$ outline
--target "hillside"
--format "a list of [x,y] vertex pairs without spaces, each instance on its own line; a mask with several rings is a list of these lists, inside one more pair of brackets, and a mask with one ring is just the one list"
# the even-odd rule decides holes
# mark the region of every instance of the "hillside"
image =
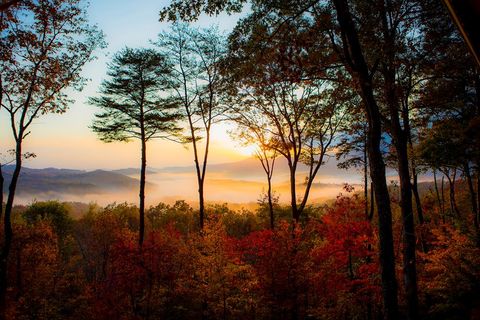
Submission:
[[[138,187],[138,180],[116,172],[101,170],[89,171],[51,168],[39,169],[32,169],[26,167],[22,169],[17,190],[19,196],[24,196],[28,195],[35,196],[45,194],[53,195],[51,196],[68,194],[73,195],[98,194],[115,191],[116,192],[129,191]],[[12,178],[13,166],[6,166],[3,170],[5,180],[4,189],[5,193]]]

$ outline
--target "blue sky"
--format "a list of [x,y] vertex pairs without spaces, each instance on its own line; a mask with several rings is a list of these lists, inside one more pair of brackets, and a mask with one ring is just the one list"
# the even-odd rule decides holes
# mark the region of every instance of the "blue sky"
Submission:
[[[76,101],[64,115],[45,115],[35,121],[32,127],[32,133],[25,142],[25,150],[37,154],[37,158],[29,160],[25,165],[33,168],[54,167],[86,169],[107,168],[139,167],[139,146],[137,142],[104,144],[98,140],[88,127],[91,123],[96,109],[86,104],[87,97],[94,95],[106,72],[106,65],[113,53],[126,46],[135,47],[149,46],[149,40],[155,40],[159,32],[168,29],[169,23],[158,21],[160,9],[170,2],[163,0],[144,0],[140,1],[114,0],[96,0],[91,3],[88,11],[91,23],[97,24],[105,34],[108,48],[97,52],[98,59],[85,67],[83,72],[86,77],[91,79],[82,92],[69,92]],[[155,167],[193,164],[192,153],[183,146],[163,141],[155,141],[149,144],[149,165]],[[239,147],[231,140],[226,132],[228,128],[224,124],[213,129],[214,139],[211,150],[211,163],[235,161],[246,155],[249,151]],[[235,25],[239,16],[229,16],[225,14],[218,17],[202,16],[194,25],[204,27],[214,24],[228,33]],[[0,114],[0,152],[4,154],[13,144],[8,124],[5,120],[5,114]]]

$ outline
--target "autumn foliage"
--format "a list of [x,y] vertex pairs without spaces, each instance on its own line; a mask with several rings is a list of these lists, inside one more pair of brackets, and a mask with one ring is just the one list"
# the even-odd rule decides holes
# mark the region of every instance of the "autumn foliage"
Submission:
[[[190,230],[186,227],[195,216],[192,209],[182,201],[172,206],[163,204],[151,208],[147,215],[158,219],[148,219],[148,231],[143,247],[138,247],[137,234],[136,207],[125,204],[113,205],[103,208],[92,206],[82,218],[59,225],[58,221],[66,221],[67,210],[58,210],[59,203],[36,204],[18,217],[14,225],[16,236],[9,267],[11,285],[8,289],[8,316],[12,319],[294,319],[373,319],[381,316],[381,280],[379,271],[376,226],[365,218],[363,202],[356,196],[340,197],[331,205],[315,209],[317,214],[299,224],[281,219],[273,231],[259,220],[257,228],[245,234],[245,220],[251,221],[255,215],[235,214],[223,206],[210,207],[204,231]],[[420,300],[426,308],[422,314],[433,319],[438,317],[465,318],[475,313],[479,301],[472,292],[478,292],[480,285],[480,252],[469,235],[449,224],[432,219],[422,236],[423,245],[418,244]],[[54,214],[32,218],[46,208],[50,208]],[[395,247],[399,247],[401,230],[396,230]]]

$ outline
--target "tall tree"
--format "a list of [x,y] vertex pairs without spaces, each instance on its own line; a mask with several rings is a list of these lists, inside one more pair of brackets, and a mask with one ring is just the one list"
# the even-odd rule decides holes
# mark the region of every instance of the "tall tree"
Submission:
[[176,125],[180,115],[174,111],[174,106],[167,99],[163,98],[167,86],[170,70],[167,59],[160,53],[152,49],[139,49],[125,48],[116,54],[109,65],[108,78],[101,84],[99,96],[90,98],[90,103],[102,109],[102,112],[95,115],[96,118],[92,126],[93,131],[99,135],[100,139],[106,142],[121,141],[128,141],[132,139],[139,139],[141,144],[141,158],[139,204],[140,223],[139,228],[139,246],[143,244],[145,229],[145,193],[147,154],[147,142],[156,138],[171,139],[179,130]]
[[7,267],[9,254],[12,243],[13,232],[11,224],[11,215],[18,181],[22,166],[23,142],[30,133],[30,128],[34,120],[40,116],[49,113],[63,113],[71,102],[65,94],[65,89],[72,87],[80,89],[85,80],[80,74],[82,67],[94,58],[93,51],[98,47],[103,45],[103,35],[87,21],[85,7],[80,0],[41,0],[37,1],[22,1],[9,13],[11,18],[6,21],[2,31],[2,53],[7,52],[4,47],[8,46],[8,56],[2,55],[1,65],[2,83],[2,108],[9,115],[15,147],[15,168],[12,175],[4,215],[4,239],[0,254],[0,314],[4,315],[5,295],[7,287]]
[[[275,24],[270,23],[278,18],[274,15],[259,19],[253,14],[236,27],[229,40],[229,55],[225,62],[225,78],[233,89],[229,92],[234,96],[235,105],[229,109],[232,115],[240,119],[249,119],[253,124],[260,119],[266,124],[264,128],[257,128],[267,132],[270,137],[267,147],[285,158],[289,168],[291,210],[293,219],[299,221],[308,199],[315,177],[335,143],[335,137],[344,121],[347,107],[334,98],[339,92],[332,84],[328,74],[320,75],[316,74],[318,60],[320,53],[310,46],[316,40],[320,48],[321,41],[316,35],[309,32],[309,21],[302,19],[286,22],[276,33]],[[301,163],[307,166],[307,173],[304,190],[299,190],[297,172]]]
[[351,13],[348,2],[344,0],[333,0],[340,29],[341,46],[347,66],[354,79],[358,82],[360,95],[361,95],[366,116],[369,125],[368,136],[368,146],[371,176],[374,186],[379,222],[380,246],[380,257],[382,273],[382,284],[385,314],[385,319],[398,319],[397,285],[395,274],[395,267],[392,228],[392,218],[389,194],[386,182],[385,166],[381,150],[382,124],[379,106],[374,95],[372,73],[365,58],[365,54],[359,39],[358,31]]
[[211,128],[222,113],[220,97],[220,82],[219,63],[225,54],[225,39],[216,28],[201,30],[191,28],[185,24],[174,24],[169,32],[160,33],[156,44],[172,66],[169,78],[169,87],[173,92],[172,101],[183,114],[187,123],[187,132],[184,138],[184,143],[192,145],[198,186],[199,204],[199,219],[201,229],[203,229],[205,216],[205,200],[204,189],[211,138]]
[[[344,0],[336,0],[326,3],[326,10],[314,10],[323,8],[318,0],[313,0],[301,4],[295,1],[291,1],[283,3],[270,3],[258,2],[254,8],[261,12],[278,9],[281,13],[281,25],[294,17],[298,17],[310,9],[314,9],[310,14],[314,13],[328,22],[338,21],[338,26],[331,27],[328,33],[335,51],[340,55],[355,83],[355,87],[362,98],[363,108],[368,124],[368,153],[370,165],[370,174],[374,187],[379,221],[380,247],[380,261],[382,276],[383,299],[386,319],[398,319],[397,284],[395,274],[395,266],[392,227],[392,218],[389,194],[386,181],[385,166],[381,149],[382,129],[382,118],[379,106],[375,98],[372,74],[365,56],[348,2]],[[189,21],[197,19],[200,12],[204,11],[208,14],[217,14],[224,10],[228,12],[240,12],[246,0],[230,1],[216,1],[204,0],[193,3],[183,0],[175,0],[167,7],[162,10],[160,14],[161,19],[175,20],[180,19]],[[321,29],[325,23],[320,23],[314,26]],[[333,9],[336,14],[336,19],[331,15]],[[321,8],[316,8],[317,3]]]

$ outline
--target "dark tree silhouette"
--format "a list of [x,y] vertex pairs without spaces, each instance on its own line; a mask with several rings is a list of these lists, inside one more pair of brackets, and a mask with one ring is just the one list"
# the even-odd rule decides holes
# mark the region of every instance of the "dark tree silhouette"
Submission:
[[216,28],[201,30],[192,28],[185,24],[174,24],[169,32],[160,33],[156,44],[161,52],[167,57],[171,68],[168,80],[168,85],[172,92],[171,98],[177,109],[185,118],[187,122],[187,132],[183,138],[183,143],[192,145],[198,187],[200,226],[203,230],[205,215],[205,200],[204,189],[211,138],[210,134],[212,126],[222,113],[220,97],[220,82],[219,63],[225,52],[225,39]]
[[[233,106],[230,109],[231,117],[245,123],[247,128],[257,126],[257,130],[264,130],[270,136],[265,147],[275,151],[286,160],[289,168],[290,200],[293,220],[299,221],[306,206],[313,183],[320,169],[335,145],[335,136],[344,123],[348,107],[340,97],[340,93],[332,84],[328,75],[318,76],[312,73],[316,71],[319,56],[325,53],[309,47],[313,37],[317,42],[326,41],[324,37],[315,38],[308,30],[309,25],[306,20],[300,19],[286,23],[275,33],[270,21],[277,18],[273,16],[260,20],[252,15],[236,27],[229,40],[229,54],[224,64],[225,81],[230,83]],[[297,168],[304,163],[308,169],[303,190],[299,190]],[[259,118],[263,124],[264,128],[258,128]],[[257,50],[259,42],[263,48]],[[285,61],[293,61],[292,65]]]
[[109,66],[108,79],[101,84],[99,96],[90,98],[90,103],[102,109],[100,113],[95,114],[96,118],[92,126],[93,131],[97,133],[101,140],[106,142],[121,141],[128,141],[132,139],[139,139],[141,144],[141,159],[139,205],[140,222],[139,229],[139,245],[143,244],[145,230],[145,193],[147,150],[147,142],[154,138],[173,139],[179,130],[176,125],[180,117],[169,100],[162,97],[165,91],[170,70],[167,60],[163,55],[152,49],[136,49],[126,48],[115,55]]
[[80,89],[85,80],[80,74],[82,67],[93,58],[93,51],[98,47],[103,45],[103,35],[94,27],[88,24],[85,14],[85,8],[81,1],[46,1],[26,1],[14,6],[9,19],[3,20],[1,49],[2,57],[0,68],[2,76],[2,107],[10,117],[11,129],[15,144],[15,166],[9,188],[4,215],[4,240],[0,254],[0,315],[4,313],[5,294],[7,287],[7,264],[12,242],[13,232],[11,224],[11,215],[18,181],[22,166],[24,140],[30,133],[29,129],[35,119],[47,113],[63,113],[71,102],[63,91],[69,87]]

